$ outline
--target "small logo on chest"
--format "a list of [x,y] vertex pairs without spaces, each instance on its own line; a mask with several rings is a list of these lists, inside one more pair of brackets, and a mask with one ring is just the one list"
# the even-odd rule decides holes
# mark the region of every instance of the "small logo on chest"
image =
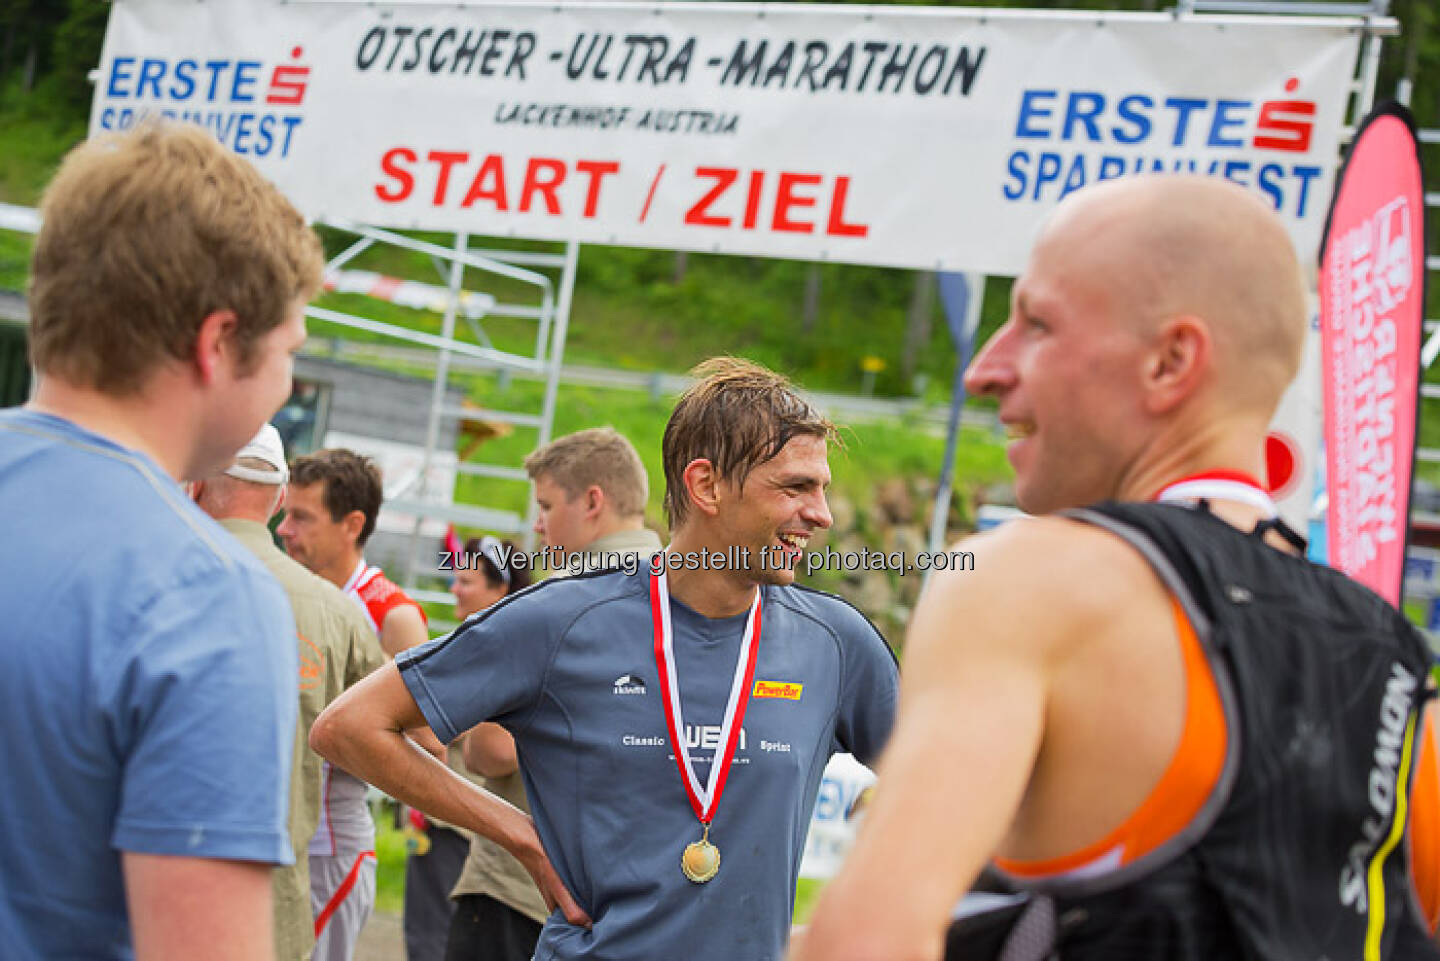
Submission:
[[645,695],[647,691],[644,679],[638,675],[632,674],[626,674],[617,678],[613,683],[612,694],[617,695]]
[[756,698],[774,698],[798,701],[802,697],[803,683],[798,683],[757,680],[751,695]]

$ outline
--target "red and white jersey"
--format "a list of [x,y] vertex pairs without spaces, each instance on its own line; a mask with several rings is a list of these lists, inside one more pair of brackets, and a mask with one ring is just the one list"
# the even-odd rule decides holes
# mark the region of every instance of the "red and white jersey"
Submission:
[[379,634],[386,615],[394,608],[408,604],[415,607],[425,620],[424,610],[398,586],[388,579],[379,567],[368,565],[362,557],[343,588],[344,592],[359,604],[373,629]]

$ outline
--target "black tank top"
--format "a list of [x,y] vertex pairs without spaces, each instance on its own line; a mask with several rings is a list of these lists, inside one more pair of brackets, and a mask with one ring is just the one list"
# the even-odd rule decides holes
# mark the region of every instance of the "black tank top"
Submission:
[[1430,651],[1418,631],[1379,596],[1333,570],[1282,552],[1200,509],[1173,504],[1106,504],[1065,515],[1110,530],[1140,551],[1184,608],[1208,657],[1225,710],[1230,750],[1211,800],[1182,834],[1130,864],[1096,877],[989,881],[1025,893],[1002,908],[955,922],[947,940],[946,960],[1089,961],[1377,961],[1381,959],[1440,959],[1440,951],[1428,937],[1410,882],[1405,816],[1421,734],[1421,709],[1429,690]]

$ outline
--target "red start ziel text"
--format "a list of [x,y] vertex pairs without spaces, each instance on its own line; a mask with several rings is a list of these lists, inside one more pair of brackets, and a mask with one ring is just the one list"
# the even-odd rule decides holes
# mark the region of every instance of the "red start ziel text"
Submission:
[[[425,203],[432,207],[472,208],[480,203],[498,212],[541,212],[558,217],[595,218],[607,195],[606,188],[623,171],[620,161],[535,157],[519,160],[496,154],[475,154],[466,150],[420,150],[409,147],[392,147],[380,159],[382,179],[373,186],[376,197],[386,204]],[[864,238],[870,229],[848,211],[852,177],[808,172],[751,170],[733,167],[701,166],[666,177],[667,169],[662,163],[651,179],[646,204],[636,213],[640,222],[646,220],[654,194],[669,182],[686,193],[684,225]]]

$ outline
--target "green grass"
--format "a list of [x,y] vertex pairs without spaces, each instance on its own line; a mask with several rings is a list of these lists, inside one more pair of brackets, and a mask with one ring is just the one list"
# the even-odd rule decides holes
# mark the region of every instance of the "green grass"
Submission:
[[824,887],[826,882],[822,880],[806,878],[798,878],[794,911],[793,924],[806,924]]
[[[57,121],[51,116],[33,114],[36,104],[21,100],[13,83],[0,87],[0,159],[0,202],[24,206],[37,206],[43,189],[66,151],[84,137],[84,126],[73,121]],[[27,234],[0,229],[0,289],[22,291],[26,285],[33,238]]]
[[[820,306],[812,327],[806,328],[801,318],[807,263],[691,254],[683,279],[674,277],[674,253],[589,246],[581,253],[566,350],[567,360],[638,370],[683,371],[709,356],[737,353],[789,374],[812,390],[861,391],[860,359],[874,355],[886,363],[874,386],[879,395],[912,395],[917,384],[902,382],[900,352],[913,276],[909,271],[827,264],[817,267],[822,279]],[[936,304],[929,338],[918,352],[923,395],[938,399],[947,393],[955,357]],[[444,283],[429,256],[377,245],[353,260],[349,266],[436,284]],[[438,334],[440,315],[379,304],[360,296],[331,294],[320,303]],[[537,288],[474,271],[466,271],[464,289],[488,291],[505,303],[539,305]],[[486,317],[483,329],[499,349],[528,351],[536,329],[533,321]],[[992,285],[998,292],[986,298],[986,316],[1005,311],[1002,285]],[[336,253],[351,239],[337,231],[325,231],[327,250]]]
[[26,284],[33,239],[31,235],[0,229],[0,289],[16,291],[24,290]]
[[[58,120],[42,107],[41,99],[22,100],[15,83],[0,85],[0,202],[24,206],[37,206],[43,190],[64,154],[85,136],[84,124],[73,119]],[[30,235],[0,229],[0,290],[23,290],[26,285],[32,240]]]
[[35,205],[64,153],[81,140],[85,133],[83,125],[60,123],[45,116],[32,116],[10,104],[4,95],[0,93],[0,158],[0,201],[29,206]]
[[394,823],[394,806],[388,802],[371,808],[376,824],[376,848],[377,862],[375,910],[396,914],[401,913],[403,909],[406,849],[406,839]]

